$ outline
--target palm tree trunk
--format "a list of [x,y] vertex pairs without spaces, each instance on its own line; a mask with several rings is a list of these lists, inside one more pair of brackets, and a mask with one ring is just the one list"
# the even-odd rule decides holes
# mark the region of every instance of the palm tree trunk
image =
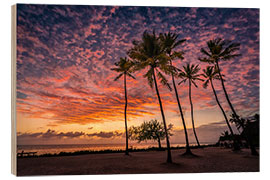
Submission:
[[235,135],[231,127],[225,112],[221,105],[219,101],[215,90],[213,84],[212,79],[210,79],[210,83],[214,94],[215,96],[216,101],[222,112],[225,119],[227,125],[230,131],[233,138],[233,146],[234,150],[239,150],[240,148],[238,143],[237,143]]
[[[231,102],[230,101],[230,100],[225,87],[223,78],[221,73],[220,70],[218,62],[218,61],[217,59],[216,63],[218,71],[222,86],[226,99],[234,115],[238,120],[239,118],[239,117],[236,112]],[[240,146],[239,145],[236,141],[235,136],[233,136],[234,138],[234,150],[240,150]]]
[[216,63],[218,71],[222,86],[223,90],[225,94],[225,96],[230,107],[233,113],[236,117],[238,120],[239,117],[236,112],[230,100],[225,87],[223,78],[221,74],[218,62],[218,61],[217,59]]
[[234,136],[233,130],[232,129],[230,125],[227,117],[226,114],[219,101],[215,90],[213,84],[212,79],[210,79],[210,82],[213,92],[215,96],[216,101],[218,105],[222,112],[228,127],[230,131],[232,136]]
[[191,116],[193,129],[194,135],[198,145],[199,148],[200,146],[200,145],[196,132],[194,123],[193,110],[193,106],[191,96],[191,80],[189,80],[189,95],[191,110]]
[[[177,87],[176,89],[175,81],[173,73],[170,75],[172,76],[172,80],[175,93],[176,98],[178,105],[178,106],[180,113],[182,121],[182,122],[184,129],[186,144],[186,153],[184,154],[191,154],[191,150],[190,149],[188,135],[185,122],[183,112],[181,106],[180,100],[178,94]],[[170,59],[170,64],[172,67],[172,62]]]
[[163,148],[161,146],[161,141],[159,136],[158,139],[158,145],[159,149]]
[[128,136],[127,121],[127,102],[128,104],[127,96],[126,81],[126,73],[124,73],[124,82],[125,96],[125,109],[124,113],[125,119],[125,127],[126,141],[126,149],[125,154],[128,155],[129,155],[128,148]]
[[163,121],[165,132],[166,137],[167,149],[167,163],[172,163],[172,159],[171,154],[170,144],[167,130],[166,122],[164,113],[162,103],[159,92],[156,79],[155,73],[155,69],[153,67],[153,74],[155,86],[156,92],[158,99],[160,107],[160,109]]

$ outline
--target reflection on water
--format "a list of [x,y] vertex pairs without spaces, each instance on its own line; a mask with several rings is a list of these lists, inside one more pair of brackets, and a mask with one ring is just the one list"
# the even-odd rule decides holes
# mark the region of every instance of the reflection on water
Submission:
[[[63,145],[18,145],[17,148],[17,152],[21,152],[22,150],[26,152],[37,152],[37,156],[38,155],[49,153],[53,154],[54,153],[66,152],[85,151],[90,151],[109,150],[124,150],[125,148],[125,144],[67,144]],[[135,148],[140,149],[144,148],[157,147],[157,144],[148,143],[142,144],[130,144],[129,148]],[[172,143],[171,146],[174,147],[183,147],[186,145],[184,144],[176,144]],[[163,147],[167,147],[164,144]],[[192,144],[190,145],[194,145],[196,144]]]

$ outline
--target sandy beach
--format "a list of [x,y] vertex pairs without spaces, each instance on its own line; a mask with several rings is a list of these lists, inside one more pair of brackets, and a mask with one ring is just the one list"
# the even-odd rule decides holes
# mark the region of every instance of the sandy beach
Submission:
[[43,175],[70,175],[103,174],[133,174],[140,173],[144,174],[153,173],[191,173],[214,172],[259,172],[259,157],[254,157],[250,155],[250,151],[248,149],[244,149],[239,152],[234,152],[230,149],[226,149],[218,147],[210,147],[202,149],[194,149],[192,150],[194,154],[198,155],[198,157],[189,157],[181,156],[185,149],[176,150],[172,150],[173,164],[166,164],[166,151],[159,151],[137,152],[130,153],[130,156],[126,156],[122,153],[97,154],[81,155],[76,156],[42,157],[22,158],[18,158],[17,162],[18,176]]

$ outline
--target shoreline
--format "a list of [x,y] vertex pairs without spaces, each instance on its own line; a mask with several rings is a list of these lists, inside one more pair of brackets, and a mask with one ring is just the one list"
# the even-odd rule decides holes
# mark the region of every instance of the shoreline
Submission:
[[[117,153],[123,153],[126,151],[124,150],[118,149],[120,150],[103,149],[105,150],[85,150],[70,152],[62,151],[58,153],[47,153],[38,155],[28,156],[22,156],[24,157],[18,156],[18,155],[20,152],[17,153],[17,159],[18,158],[28,158],[45,157],[49,157],[68,156],[73,156],[91,154],[98,154]],[[131,148],[130,147],[129,152],[139,152],[156,151],[166,151],[167,148],[165,147],[160,148],[156,147],[150,147],[148,148]],[[191,149],[203,148],[210,147],[217,147],[216,144],[211,144],[207,145],[201,145],[201,147],[195,146],[190,146]],[[171,150],[184,149],[187,147],[183,147],[175,146],[176,147],[171,147]]]

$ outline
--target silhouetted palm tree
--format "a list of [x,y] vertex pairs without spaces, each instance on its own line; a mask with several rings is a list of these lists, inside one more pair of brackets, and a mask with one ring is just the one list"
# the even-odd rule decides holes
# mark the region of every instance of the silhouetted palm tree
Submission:
[[172,52],[174,48],[175,48],[180,45],[187,40],[185,39],[177,40],[178,37],[179,36],[174,33],[170,33],[170,31],[168,34],[164,33],[165,34],[160,34],[159,39],[160,37],[161,43],[162,41],[163,48],[166,53],[170,58],[169,60],[170,62],[171,69],[171,73],[172,81],[176,98],[181,117],[185,135],[186,143],[186,150],[185,154],[191,154],[191,152],[189,144],[188,135],[185,122],[183,113],[178,93],[175,82],[175,78],[174,78],[177,74],[177,68],[173,66],[172,60],[173,60],[176,58],[183,59],[182,52],[175,52],[177,51]]
[[192,124],[194,135],[196,139],[199,148],[200,146],[200,144],[196,133],[194,120],[193,113],[193,107],[191,95],[191,89],[192,83],[196,88],[198,87],[195,82],[196,80],[203,81],[203,80],[199,78],[200,76],[200,74],[198,74],[199,70],[200,70],[199,65],[197,65],[195,66],[194,64],[190,65],[189,63],[185,66],[183,66],[184,71],[182,70],[180,70],[179,77],[183,79],[180,83],[179,81],[179,86],[182,83],[186,82],[188,79],[189,87],[189,97],[191,109],[191,116]]
[[208,88],[207,87],[210,81],[210,84],[215,97],[217,103],[222,112],[228,127],[232,136],[234,137],[234,133],[229,123],[229,121],[223,108],[220,103],[217,95],[213,84],[213,80],[220,80],[220,78],[217,68],[213,66],[207,66],[205,70],[204,68],[203,71],[204,73],[202,75],[205,79],[205,81],[203,85],[204,88]]
[[121,77],[124,75],[124,81],[125,99],[125,108],[124,113],[125,121],[125,125],[126,143],[126,149],[125,154],[127,155],[129,154],[128,149],[128,136],[127,119],[127,102],[128,104],[127,95],[126,80],[126,76],[128,76],[134,79],[135,79],[135,77],[131,75],[131,69],[133,65],[133,62],[132,62],[125,57],[126,58],[120,58],[120,61],[114,64],[118,67],[116,68],[112,68],[111,70],[121,73],[113,80],[116,81]]
[[222,61],[226,61],[232,59],[232,58],[240,56],[241,54],[236,53],[240,48],[240,43],[231,43],[233,42],[227,40],[223,40],[219,38],[213,40],[211,40],[207,42],[208,50],[206,50],[203,48],[201,48],[201,52],[207,57],[199,58],[200,61],[205,62],[211,63],[216,65],[220,78],[222,87],[225,94],[225,96],[230,107],[235,117],[239,118],[230,100],[224,84],[224,82],[221,71],[219,66],[219,62]]
[[162,75],[162,71],[165,72],[169,72],[169,58],[162,50],[161,44],[159,39],[155,34],[154,32],[151,34],[145,31],[142,37],[142,41],[135,41],[133,42],[134,48],[130,49],[128,53],[131,58],[135,61],[135,66],[134,70],[136,71],[141,70],[147,68],[149,68],[147,72],[144,76],[144,77],[148,79],[148,82],[151,88],[155,85],[155,88],[160,107],[160,109],[165,130],[166,139],[167,147],[167,162],[170,163],[172,162],[170,146],[169,138],[167,128],[166,121],[164,113],[161,99],[158,88],[156,76],[159,78],[161,83],[166,86],[171,90],[171,88],[167,80],[163,74]]

